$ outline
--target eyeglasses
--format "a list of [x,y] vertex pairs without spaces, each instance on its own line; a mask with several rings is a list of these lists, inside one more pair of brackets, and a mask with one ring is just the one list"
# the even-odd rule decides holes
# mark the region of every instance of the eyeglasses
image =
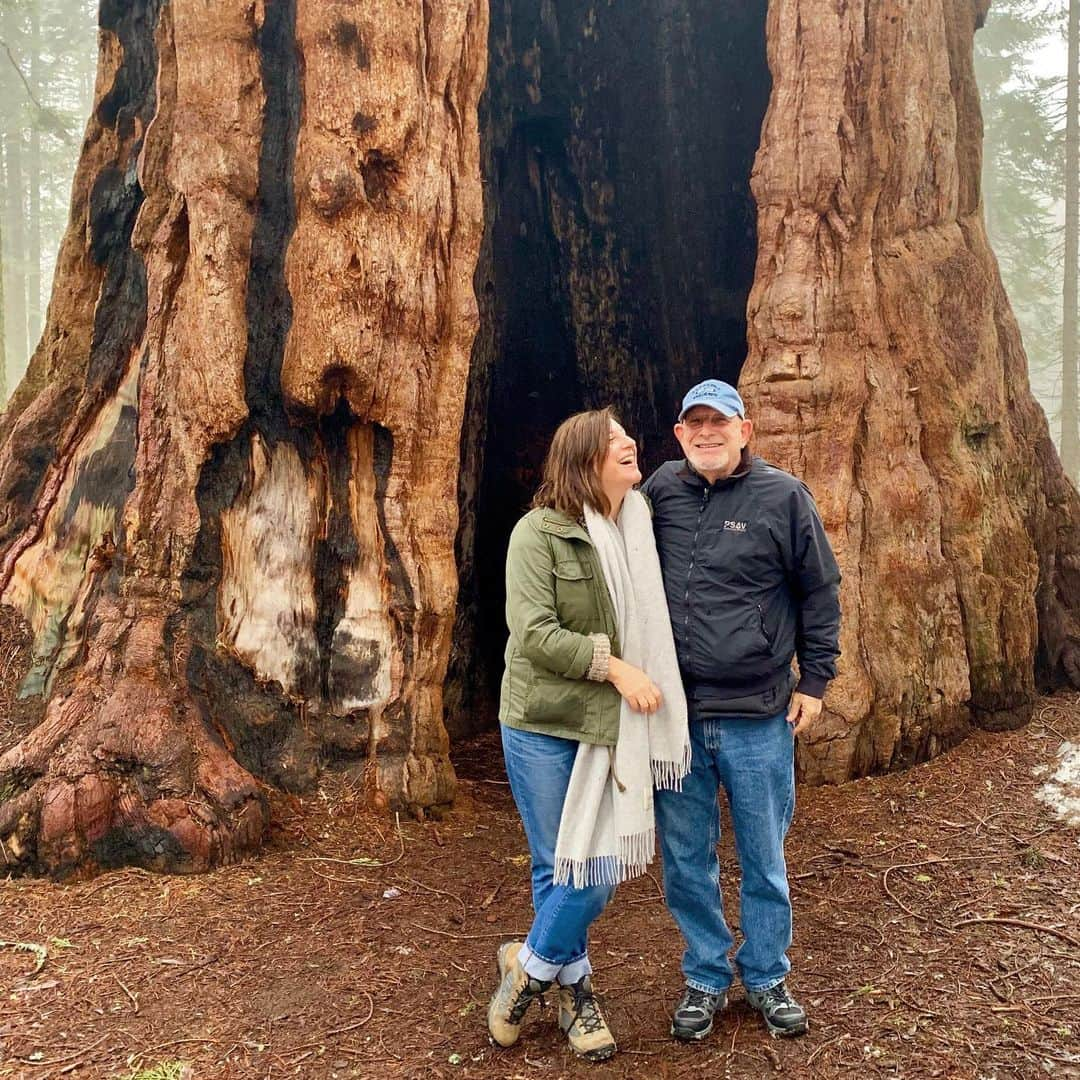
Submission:
[[741,422],[741,418],[737,416],[727,417],[715,411],[711,411],[707,413],[690,416],[681,421],[682,425],[692,431],[697,431],[707,427],[722,428],[734,422]]

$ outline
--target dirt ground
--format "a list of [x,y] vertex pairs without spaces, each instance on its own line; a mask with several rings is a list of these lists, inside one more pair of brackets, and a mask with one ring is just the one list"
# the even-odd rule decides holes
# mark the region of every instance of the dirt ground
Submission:
[[[1027,730],[1002,735],[978,734],[940,759],[907,772],[835,788],[803,789],[788,847],[796,926],[791,985],[811,1011],[811,1033],[797,1041],[771,1041],[738,991],[708,1041],[688,1048],[668,1038],[669,1010],[680,989],[680,940],[662,901],[658,869],[621,889],[593,935],[594,976],[621,1052],[601,1067],[576,1062],[561,1040],[551,1007],[532,1011],[518,1046],[501,1052],[488,1045],[484,1020],[498,942],[523,935],[530,921],[528,858],[494,734],[459,747],[460,805],[440,822],[400,821],[362,811],[358,790],[331,776],[316,797],[278,804],[275,840],[263,856],[207,876],[167,878],[129,869],[75,885],[0,880],[0,1077],[52,1078],[497,1077],[934,1077],[1010,1080],[1080,1076],[1080,800],[1059,791],[1057,809],[1043,799],[1080,745],[1080,694],[1047,699]],[[724,882],[735,881],[734,853],[726,836],[722,848]],[[737,895],[729,885],[727,909],[737,924]]]

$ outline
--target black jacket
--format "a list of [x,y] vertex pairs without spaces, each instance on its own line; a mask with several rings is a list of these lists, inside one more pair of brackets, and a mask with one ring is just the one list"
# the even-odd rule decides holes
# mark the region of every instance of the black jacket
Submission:
[[820,698],[836,672],[840,616],[838,596],[840,572],[809,490],[795,477],[746,452],[734,475],[710,485],[684,461],[669,461],[654,472],[641,488],[653,505],[654,525],[678,656],[692,715],[773,715],[786,707],[794,682],[790,661],[797,654],[800,674],[798,691]]

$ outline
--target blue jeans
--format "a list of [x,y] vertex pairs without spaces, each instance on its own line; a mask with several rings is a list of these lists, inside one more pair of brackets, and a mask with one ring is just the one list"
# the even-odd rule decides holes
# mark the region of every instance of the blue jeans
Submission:
[[615,889],[608,885],[580,889],[570,886],[553,883],[556,843],[565,797],[579,742],[501,725],[502,739],[508,779],[522,820],[530,850],[534,921],[519,958],[528,975],[547,981],[558,979],[563,986],[573,984],[592,971],[587,952],[587,930],[605,907]]
[[733,968],[727,955],[734,941],[723,914],[717,847],[720,831],[718,791],[722,785],[728,800],[741,873],[740,916],[744,940],[734,960],[746,988],[761,991],[782,982],[791,967],[786,954],[791,942],[792,919],[783,847],[794,809],[794,736],[783,712],[769,719],[736,717],[690,721],[693,764],[680,792],[656,791],[655,806],[663,853],[666,900],[686,942],[682,969],[688,986],[712,993],[724,992],[733,981]]

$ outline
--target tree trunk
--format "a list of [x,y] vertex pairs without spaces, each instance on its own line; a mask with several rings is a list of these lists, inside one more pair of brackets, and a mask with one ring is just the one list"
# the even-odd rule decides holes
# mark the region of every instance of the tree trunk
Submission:
[[448,698],[450,731],[459,735],[492,724],[506,636],[502,571],[508,534],[536,488],[543,455],[557,422],[576,409],[613,403],[652,466],[677,452],[671,428],[683,391],[708,373],[736,381],[745,352],[746,306],[755,266],[754,207],[748,181],[770,92],[765,45],[766,0],[685,0],[597,5],[588,0],[549,3],[500,0],[492,4],[488,87],[481,110],[486,230],[476,282],[482,320],[473,355],[462,451],[460,563],[461,593]]
[[[757,450],[807,479],[817,496],[845,570],[844,658],[825,721],[800,754],[806,777],[831,781],[920,759],[955,741],[972,725],[1016,725],[1029,715],[1037,678],[1080,682],[1080,511],[1028,389],[1022,348],[984,236],[979,199],[979,113],[970,66],[975,0],[915,0],[901,11],[878,0],[667,0],[647,5],[509,0],[481,0],[358,8],[288,1],[107,3],[97,97],[44,340],[0,427],[0,591],[32,624],[35,658],[22,689],[41,704],[42,721],[0,761],[0,840],[19,869],[125,862],[199,869],[256,844],[267,818],[260,782],[303,789],[328,757],[357,764],[377,801],[423,808],[453,795],[440,691],[453,638],[448,724],[456,734],[491,722],[502,640],[501,579],[506,533],[528,500],[552,428],[573,408],[614,401],[654,466],[676,450],[669,431],[682,391],[705,374],[741,379],[758,421]],[[464,523],[457,540],[462,586],[453,636],[455,483]]]
[[870,2],[836,5],[830,0],[773,0],[768,33],[775,86],[752,182],[759,207],[758,269],[750,305],[750,352],[742,380],[758,419],[757,447],[767,457],[803,477],[816,495],[844,572],[841,674],[829,694],[826,722],[801,750],[805,773],[811,780],[831,780],[918,760],[957,740],[971,723],[992,729],[1020,725],[1030,717],[1037,667],[1047,682],[1080,679],[1080,500],[1063,475],[1043,417],[1029,393],[1022,344],[987,243],[979,195],[981,124],[972,68],[972,35],[987,6],[977,0],[915,0],[899,18],[892,5]]
[[1064,470],[1075,484],[1080,484],[1080,321],[1080,171],[1080,0],[1069,0],[1066,93],[1064,277],[1062,340],[1062,422],[1061,454]]
[[0,758],[0,839],[15,866],[53,869],[132,862],[183,871],[227,861],[258,843],[268,819],[262,781],[288,788],[308,787],[323,753],[364,763],[375,799],[422,806],[449,802],[455,789],[439,702],[454,608],[455,463],[476,309],[471,283],[481,222],[476,115],[486,53],[485,13],[480,3],[386,4],[379,11],[299,0],[218,3],[104,0],[95,111],[74,185],[74,217],[59,260],[54,301],[41,347],[0,428],[2,596],[30,620],[35,658],[22,692],[41,696],[43,716],[30,735]]

